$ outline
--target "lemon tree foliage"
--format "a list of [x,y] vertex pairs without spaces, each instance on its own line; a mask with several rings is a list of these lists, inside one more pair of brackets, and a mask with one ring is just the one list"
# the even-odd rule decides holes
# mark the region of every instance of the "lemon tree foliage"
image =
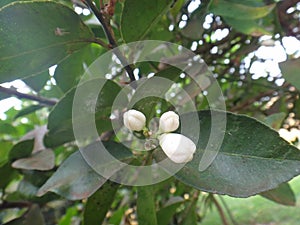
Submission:
[[[0,98],[1,111],[0,118],[0,224],[37,224],[41,225],[96,224],[199,224],[211,206],[216,206],[225,225],[231,217],[225,217],[217,195],[228,195],[234,197],[246,197],[258,195],[280,204],[292,206],[296,204],[295,196],[288,182],[300,174],[299,135],[289,136],[287,141],[279,136],[278,129],[296,132],[300,125],[299,78],[299,51],[285,51],[287,60],[279,64],[256,53],[257,49],[270,51],[288,37],[294,41],[299,41],[299,4],[297,0],[286,1],[190,0],[164,0],[160,1],[138,0],[1,0],[0,5]],[[165,162],[162,174],[170,174],[165,179],[151,183],[159,174],[144,173],[141,169]],[[131,42],[145,40],[165,41],[155,48],[138,43],[134,48],[115,48]],[[224,97],[224,110],[220,111],[209,96],[216,92],[217,86]],[[203,169],[200,164],[202,158],[218,149],[217,153],[211,155],[212,162]],[[257,70],[253,69],[257,64],[264,65],[270,63],[277,68],[276,75],[271,69]],[[85,135],[94,130],[97,135],[78,141],[78,130]],[[6,102],[13,101],[11,97],[19,99],[19,107],[5,107]],[[203,66],[198,66],[196,71],[188,67],[200,58]],[[148,185],[130,185],[143,176]],[[156,78],[164,79],[170,82],[146,83]],[[86,158],[96,153],[105,159],[97,165],[98,156]],[[128,178],[125,165],[133,168]],[[139,54],[139,50],[144,48],[148,53]],[[158,62],[149,59],[156,54]],[[191,54],[184,54],[183,49],[189,49]],[[110,166],[117,161],[121,167]],[[78,93],[84,93],[84,97],[78,99]],[[171,43],[177,44],[176,50],[171,47]],[[74,113],[75,105],[81,114]]]

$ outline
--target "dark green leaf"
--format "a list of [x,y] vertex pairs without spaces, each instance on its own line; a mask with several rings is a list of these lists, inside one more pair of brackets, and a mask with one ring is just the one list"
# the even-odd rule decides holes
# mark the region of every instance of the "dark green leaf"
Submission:
[[299,90],[300,90],[299,70],[300,64],[300,58],[298,59],[289,60],[281,63],[280,62],[280,67],[282,74],[283,78],[285,79]]
[[4,7],[4,6],[9,4],[13,2],[20,1],[31,1],[29,0],[1,0],[0,3],[0,8]]
[[17,118],[25,116],[34,112],[44,107],[43,105],[31,105],[31,106],[24,108],[17,113],[14,118],[17,119]]
[[32,89],[36,92],[38,92],[44,87],[46,83],[50,78],[49,71],[47,70],[39,74],[32,76],[24,78],[23,81]]
[[182,197],[178,197],[178,196],[170,199],[163,208],[162,208],[156,213],[158,225],[168,225],[173,216],[176,212],[177,208],[184,202],[184,199]]
[[93,37],[93,35],[86,25],[85,26],[76,13],[64,5],[49,1],[33,2],[16,2],[0,9],[0,18],[1,22],[0,29],[0,83],[26,77],[43,72],[51,66],[60,62],[66,57],[86,45]]
[[32,140],[26,140],[21,142],[20,142],[15,145],[10,151],[9,155],[9,159],[10,161],[14,161],[18,159],[23,158],[30,156],[33,149],[34,143],[34,141]]
[[1,176],[0,183],[0,189],[5,188],[10,182],[11,181],[17,176],[17,171],[11,167],[10,163],[7,163],[1,167],[0,168],[0,174],[5,174],[5,176]]
[[75,86],[83,75],[85,71],[85,66],[87,66],[99,55],[100,49],[95,47],[91,45],[89,45],[70,56],[65,60],[63,62],[59,63],[55,71],[54,76],[58,86],[60,87],[63,92],[66,92]]
[[[84,112],[86,112],[85,116],[91,116],[95,118],[95,122],[99,133],[100,134],[104,131],[111,129],[111,123],[109,118],[110,114],[110,110],[113,103],[121,88],[115,83],[113,81],[101,79],[94,79],[84,83],[76,88],[82,88],[89,90],[95,90],[95,86],[97,87],[101,82],[105,82],[103,87],[97,96],[90,95],[82,97],[82,105]],[[54,108],[51,112],[48,119],[48,126],[49,132],[46,136],[45,142],[47,146],[53,147],[74,140],[73,128],[72,124],[74,120],[77,120],[79,124],[82,118],[72,118],[72,114],[74,95],[77,89],[73,88],[65,94],[65,95]],[[90,129],[89,127],[82,123],[82,129]],[[94,104],[96,104],[96,109],[92,109]]]
[[168,10],[173,0],[166,0],[162,1],[156,0],[152,1],[144,0],[125,0],[124,5],[121,21],[121,30],[122,36],[125,42],[129,42],[141,40],[149,31],[153,25],[157,23],[162,15]]
[[[242,115],[238,115],[230,113],[226,113],[227,121],[226,131],[223,131],[225,136],[217,156],[211,165],[203,172],[199,172],[199,163],[205,150],[210,151],[211,147],[207,145],[210,136],[211,128],[211,111],[199,111],[200,129],[200,136],[197,145],[197,150],[192,161],[184,166],[175,176],[183,182],[198,189],[209,192],[221,194],[225,194],[236,197],[247,197],[258,193],[276,188],[280,184],[288,181],[300,173],[300,151],[295,147],[282,139],[276,131],[261,123],[255,119]],[[186,121],[187,127],[192,127],[195,122],[190,119],[188,113],[180,119]],[[213,115],[216,121],[223,116],[225,112],[214,111]],[[193,139],[193,131],[190,131],[189,137]],[[157,155],[163,153],[158,150]],[[213,138],[220,138],[213,135],[212,133]],[[217,121],[216,127],[219,127]],[[162,158],[161,154],[158,158]]]
[[270,200],[283,205],[291,206],[295,206],[296,204],[296,199],[293,191],[288,183],[284,183],[280,185],[279,185],[276,189],[270,190],[266,192],[260,193],[260,195]]
[[89,197],[85,206],[84,215],[83,214],[84,220],[84,224],[87,225],[93,224],[94,225],[100,225],[104,222],[102,221],[104,220],[108,210],[109,210],[119,186],[118,184],[107,181],[104,185],[91,196]]
[[260,18],[264,17],[270,13],[274,8],[277,4],[272,4],[259,7],[252,7],[242,3],[244,2],[236,3],[231,1],[225,0],[212,0],[210,4],[209,9],[214,14],[240,20],[251,20]]
[[[81,199],[89,197],[105,183],[107,179],[101,176],[95,171],[90,167],[83,157],[79,150],[77,151],[65,160],[54,174],[50,178],[39,190],[37,195],[40,196],[44,195],[46,192],[51,191],[71,200]],[[104,145],[107,151],[109,151],[116,159],[123,160],[131,158],[131,152],[126,148],[122,145],[112,142],[105,142]],[[95,150],[95,146],[98,147],[97,143],[94,143],[82,150],[88,153],[88,151],[92,152]],[[114,171],[112,171],[113,176]]]
[[157,223],[156,213],[155,206],[155,202],[153,190],[153,186],[141,186],[137,188],[137,208],[138,220],[139,224],[148,225],[156,225]]

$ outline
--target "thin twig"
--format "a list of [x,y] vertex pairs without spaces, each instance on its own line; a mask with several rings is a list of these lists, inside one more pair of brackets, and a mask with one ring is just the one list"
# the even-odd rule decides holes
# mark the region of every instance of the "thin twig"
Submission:
[[221,201],[221,202],[223,205],[230,219],[234,225],[238,225],[237,221],[235,220],[227,204],[223,198],[223,197],[219,195],[220,196],[218,196]]
[[95,6],[91,0],[82,0],[91,10],[97,18],[101,24],[103,28],[105,34],[110,46],[112,49],[113,53],[117,56],[127,73],[129,77],[131,82],[135,81],[136,80],[134,74],[133,75],[133,70],[127,61],[127,60],[120,50],[119,49],[117,44],[109,28],[108,24],[107,24],[101,11]]
[[215,198],[216,197],[212,196],[212,200],[216,207],[219,213],[221,220],[223,224],[224,225],[229,225],[229,223],[228,223],[225,215],[222,208],[219,203]]
[[6,209],[17,208],[27,208],[31,206],[33,204],[29,202],[2,202],[4,203],[0,204],[0,210]]
[[23,93],[21,93],[11,88],[7,88],[0,86],[0,92],[15,96],[20,99],[22,98],[30,100],[36,101],[42,104],[52,106],[56,104],[57,102],[56,100],[44,98],[39,96],[32,95]]

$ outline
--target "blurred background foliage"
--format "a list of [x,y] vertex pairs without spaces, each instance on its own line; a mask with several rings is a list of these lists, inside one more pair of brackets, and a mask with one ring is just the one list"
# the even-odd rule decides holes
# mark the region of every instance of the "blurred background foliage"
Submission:
[[[1,38],[0,101],[1,106],[0,123],[0,224],[14,225],[23,224],[37,225],[102,224],[137,224],[137,203],[136,187],[121,186],[108,182],[96,192],[89,180],[76,178],[81,174],[92,173],[86,166],[71,165],[73,182],[61,183],[42,196],[37,196],[38,191],[60,166],[71,155],[77,151],[70,121],[74,89],[86,68],[98,57],[107,51],[111,43],[106,44],[106,35],[96,18],[81,0],[54,0],[58,3],[77,13],[79,23],[74,22],[74,27],[79,24],[81,19],[86,26],[81,26],[73,40],[84,38],[92,40],[84,46],[72,45],[66,54],[56,49],[45,60],[39,52],[41,67],[22,63],[23,59],[15,59],[11,62],[5,56],[5,51],[19,51],[23,48],[16,44],[11,44],[6,41],[21,38],[23,34],[13,31],[8,35],[8,39]],[[280,135],[295,146],[299,146],[300,134],[299,126],[300,116],[299,92],[300,88],[299,70],[300,66],[300,0],[277,1],[273,0],[240,1],[234,0],[154,0],[101,0],[94,3],[102,11],[109,30],[117,45],[138,40],[162,40],[182,45],[201,57],[219,83],[224,95],[228,111],[254,117],[279,131]],[[247,199],[236,199],[202,192],[180,182],[173,177],[166,181],[153,186],[154,200],[158,224],[259,224],[296,224],[299,219],[297,204],[299,200],[299,180],[293,180],[291,186],[283,185],[280,189]],[[40,25],[54,19],[60,22],[64,17],[59,18],[60,9],[35,5],[29,10],[40,10],[40,24],[33,20],[31,25],[25,28],[30,33],[36,33],[37,38],[25,41],[29,46],[34,42],[43,44],[42,40],[53,41],[47,31],[39,32]],[[135,77],[146,77],[169,69],[164,76],[170,76],[183,87],[189,85],[191,80],[162,64],[150,62],[134,65],[133,72]],[[121,86],[128,83],[128,76],[123,68],[111,68],[112,73],[106,74],[104,78],[113,80]],[[6,12],[18,1],[10,0],[1,0],[0,7],[1,24]],[[98,119],[99,131],[105,139],[111,128],[111,123],[104,119]],[[208,108],[204,92],[194,96],[197,109],[202,110]],[[105,102],[112,102],[119,89],[112,83],[107,86],[108,93]],[[71,31],[57,27],[53,35],[62,36]],[[99,113],[99,118],[108,118],[109,107]],[[16,69],[13,75],[5,73],[6,65]],[[69,16],[65,18],[66,23],[75,16],[68,11]],[[107,68],[114,64],[108,61]],[[295,208],[286,207],[296,204]],[[79,198],[74,194],[81,194]]]

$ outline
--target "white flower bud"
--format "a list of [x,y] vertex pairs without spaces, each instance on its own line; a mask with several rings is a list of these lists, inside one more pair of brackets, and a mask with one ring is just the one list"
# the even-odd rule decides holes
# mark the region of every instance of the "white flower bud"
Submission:
[[163,113],[161,117],[160,116],[159,125],[159,130],[164,133],[167,132],[171,132],[176,130],[179,126],[179,117],[176,113],[172,111],[168,111],[168,112]]
[[124,125],[130,130],[135,131],[140,131],[145,127],[146,119],[145,115],[141,112],[136,110],[128,110],[128,111],[124,113],[123,118]]
[[167,133],[169,134],[164,134],[159,137],[159,143],[161,147],[164,152],[173,162],[178,163],[185,163],[191,161],[196,150],[196,145],[194,144],[192,140],[181,134],[173,133]]

